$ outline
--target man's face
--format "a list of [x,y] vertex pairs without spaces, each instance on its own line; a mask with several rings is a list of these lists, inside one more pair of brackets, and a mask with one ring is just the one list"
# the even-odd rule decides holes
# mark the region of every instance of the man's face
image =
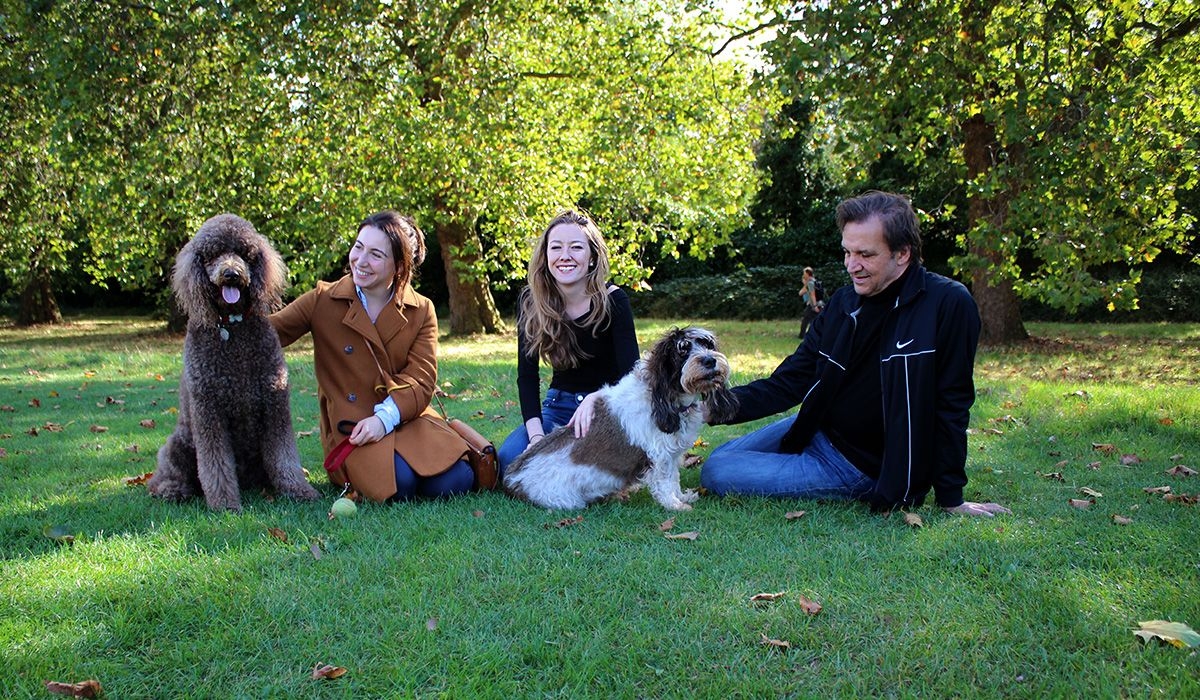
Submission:
[[862,297],[877,295],[903,274],[911,259],[911,248],[896,252],[890,250],[886,241],[882,221],[877,217],[872,217],[865,221],[846,223],[842,231],[842,245],[845,267],[850,276],[856,292]]

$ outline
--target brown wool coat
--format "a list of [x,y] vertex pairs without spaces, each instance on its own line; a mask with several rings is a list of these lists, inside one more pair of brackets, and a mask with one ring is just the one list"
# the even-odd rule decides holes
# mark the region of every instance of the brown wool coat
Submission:
[[[378,442],[355,448],[345,463],[353,487],[361,494],[378,502],[396,493],[393,453],[399,453],[419,476],[431,476],[443,472],[464,455],[466,445],[429,404],[437,385],[437,318],[432,302],[406,285],[372,323],[359,299],[350,276],[332,283],[322,282],[270,318],[284,347],[310,332],[313,336],[315,373],[318,385],[321,438],[326,455],[346,436],[337,427],[342,420],[347,433],[359,420],[371,416],[383,393],[375,388],[386,384],[402,415],[402,425]],[[388,377],[382,379],[372,351]]]

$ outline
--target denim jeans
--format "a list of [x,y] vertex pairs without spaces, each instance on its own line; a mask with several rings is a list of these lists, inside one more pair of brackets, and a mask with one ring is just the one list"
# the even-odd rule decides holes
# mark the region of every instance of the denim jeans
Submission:
[[403,501],[418,497],[429,498],[446,497],[468,493],[474,484],[474,474],[468,462],[461,460],[457,461],[446,472],[428,477],[422,477],[416,474],[406,460],[398,454],[394,454],[394,460],[398,492],[388,501]]
[[782,439],[797,418],[792,416],[718,446],[702,466],[700,484],[710,492],[718,495],[739,494],[794,498],[855,500],[871,492],[876,481],[859,471],[833,446],[823,432],[818,431],[801,454],[779,452]]
[[[544,432],[548,434],[552,430],[569,422],[578,406],[588,394],[584,393],[570,393],[555,389],[548,389],[542,405],[542,423]],[[522,424],[507,436],[497,453],[499,473],[502,477],[508,465],[513,461],[525,450],[529,443],[529,439],[526,427]]]

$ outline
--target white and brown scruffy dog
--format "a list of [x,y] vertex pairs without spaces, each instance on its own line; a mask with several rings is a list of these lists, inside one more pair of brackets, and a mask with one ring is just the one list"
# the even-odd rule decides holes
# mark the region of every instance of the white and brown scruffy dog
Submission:
[[617,383],[599,389],[588,434],[578,440],[571,425],[559,427],[519,456],[506,470],[503,483],[508,494],[546,508],[577,509],[620,492],[643,481],[656,501],[669,510],[688,510],[697,497],[695,490],[681,491],[678,474],[684,454],[693,445],[704,419],[721,420],[732,415],[738,404],[727,386],[730,370],[726,356],[718,351],[715,336],[703,328],[689,327],[668,332],[636,367]]
[[150,494],[177,502],[203,494],[210,509],[241,510],[240,490],[272,485],[281,494],[305,501],[320,496],[303,474],[291,421],[287,368],[278,337],[266,316],[280,304],[287,273],[281,256],[249,222],[230,213],[209,218],[176,258],[173,281],[175,299],[188,318],[179,395],[178,426],[157,455],[157,469],[147,483]]

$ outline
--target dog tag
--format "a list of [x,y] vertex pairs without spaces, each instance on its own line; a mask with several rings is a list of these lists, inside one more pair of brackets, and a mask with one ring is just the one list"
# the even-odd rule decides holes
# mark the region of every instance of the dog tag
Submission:
[[220,336],[222,341],[227,341],[230,336],[229,332],[226,328],[222,327],[219,330]]

